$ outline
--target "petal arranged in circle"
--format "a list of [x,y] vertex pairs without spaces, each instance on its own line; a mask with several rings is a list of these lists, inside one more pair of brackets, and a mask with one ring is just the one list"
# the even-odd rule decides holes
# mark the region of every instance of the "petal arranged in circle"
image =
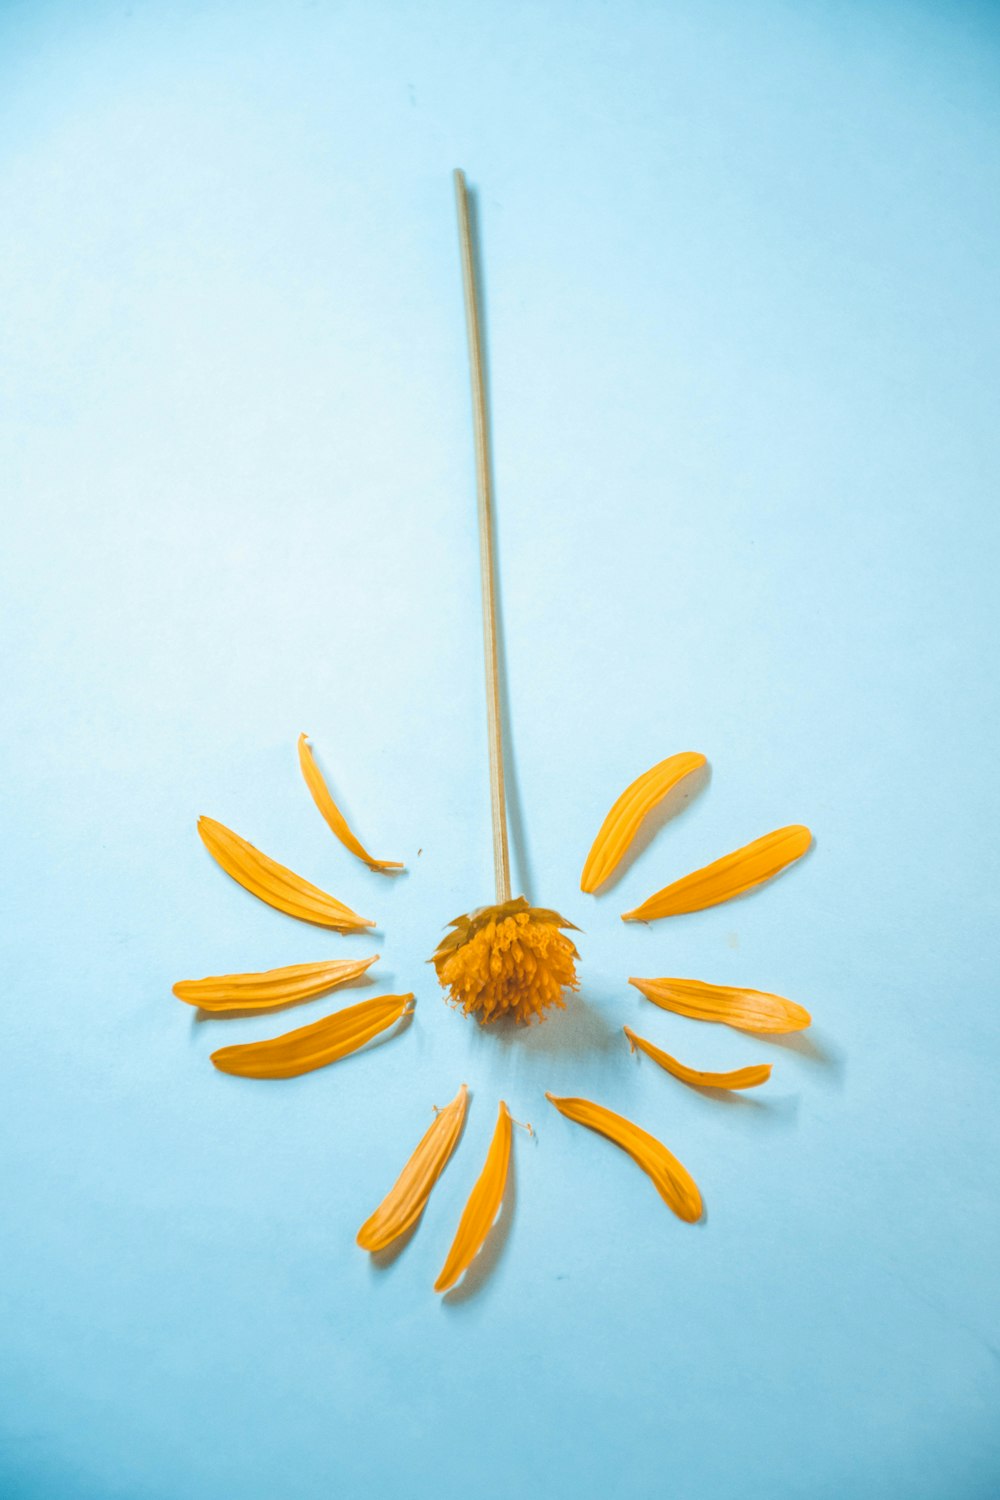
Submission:
[[662,1008],[697,1020],[723,1023],[739,1029],[763,1033],[782,1034],[806,1029],[811,1023],[810,1013],[801,1005],[777,995],[750,989],[712,985],[700,981],[674,978],[641,979],[632,978],[628,981],[648,999]]
[[633,781],[617,799],[604,820],[584,864],[580,885],[582,891],[592,893],[611,876],[625,854],[646,815],[685,777],[707,763],[705,756],[696,752],[681,752],[665,759]]
[[347,849],[374,871],[383,872],[402,870],[405,866],[400,862],[374,859],[365,849],[349,827],[346,820],[334,801],[325,780],[316,764],[306,733],[301,733],[298,740],[298,751],[300,767],[309,790],[317,807],[334,834]]
[[735,1091],[756,1087],[768,1081],[772,1070],[770,1064],[758,1064],[724,1072],[698,1070],[688,1067],[646,1039],[637,1034],[627,1025],[622,1028],[633,1050],[637,1049],[645,1053],[662,1068],[680,1081],[695,1087]]
[[686,1169],[661,1142],[633,1122],[590,1100],[573,1097],[558,1097],[546,1092],[546,1097],[564,1116],[606,1137],[628,1154],[650,1177],[662,1198],[678,1217],[688,1222],[695,1222],[701,1217],[703,1204],[698,1187]]
[[633,910],[622,914],[623,921],[646,921],[701,910],[731,899],[770,879],[804,854],[811,845],[812,835],[809,829],[801,825],[790,825],[774,831],[663,888]]
[[244,839],[214,819],[203,816],[198,821],[199,835],[212,857],[235,881],[267,904],[301,920],[343,931],[355,930],[374,926],[374,921],[361,917],[336,899],[261,852]]
[[453,1151],[460,1135],[466,1111],[468,1090],[464,1083],[449,1105],[440,1110],[404,1167],[392,1189],[357,1233],[357,1243],[363,1249],[374,1252],[384,1249],[419,1219],[434,1187]]
[[211,1054],[211,1061],[219,1071],[244,1077],[276,1079],[296,1076],[325,1066],[356,1051],[407,1014],[414,998],[412,994],[381,996],[344,1009],[313,1023],[268,1040],[225,1047]]
[[511,1144],[512,1122],[506,1102],[500,1100],[497,1122],[483,1169],[472,1190],[461,1217],[455,1237],[444,1266],[433,1286],[436,1292],[446,1292],[455,1284],[471,1264],[493,1225],[502,1202],[508,1174]]
[[173,994],[185,1002],[214,1013],[277,1008],[313,997],[358,978],[378,959],[378,954],[365,959],[335,960],[295,965],[261,972],[214,976],[196,980],[180,981],[173,986]]

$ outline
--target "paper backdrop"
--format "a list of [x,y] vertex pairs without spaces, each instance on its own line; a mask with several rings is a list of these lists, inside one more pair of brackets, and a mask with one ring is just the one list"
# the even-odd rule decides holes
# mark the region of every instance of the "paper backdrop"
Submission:
[[[998,1490],[997,487],[998,11],[988,4],[418,4],[24,3],[0,9],[4,866],[0,1491],[14,1500],[292,1500],[696,1497],[700,1500],[984,1500]],[[511,755],[514,886],[580,925],[583,991],[568,1013],[521,1038],[483,1033],[444,1006],[427,959],[447,920],[492,895],[470,415],[451,168],[469,173],[482,232]],[[369,993],[414,989],[417,1015],[404,1033],[320,1073],[278,1084],[220,1076],[208,1053],[327,1013],[339,995],[276,1017],[204,1021],[170,994],[176,979],[380,952]],[[600,898],[578,892],[584,854],[612,800],[639,771],[685,748],[707,754],[712,777]],[[642,928],[618,917],[673,878],[789,821],[812,826],[816,847],[793,871],[741,902]],[[378,922],[372,943],[303,926],[261,905],[214,867],[194,831],[205,812]],[[464,1081],[472,1093],[466,1133],[414,1237],[390,1264],[375,1267],[353,1240],[432,1117]],[[784,1045],[662,1014],[626,985],[629,975],[677,975],[780,992],[813,1011],[813,1031]],[[503,1096],[521,1121],[505,1212],[468,1284],[443,1302],[432,1291]],[[660,1135],[702,1187],[706,1219],[683,1225],[624,1154],[554,1112],[544,1090],[594,1097]],[[408,867],[395,881],[369,873],[333,840],[299,779],[294,742],[304,729],[367,847]],[[768,1086],[735,1103],[699,1094],[627,1052],[625,1023],[696,1068],[774,1062]]]

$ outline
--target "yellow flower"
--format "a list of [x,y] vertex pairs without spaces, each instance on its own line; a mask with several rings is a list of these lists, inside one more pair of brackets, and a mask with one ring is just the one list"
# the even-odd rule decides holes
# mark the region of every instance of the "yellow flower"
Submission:
[[[451,1004],[485,1024],[505,1018],[526,1024],[565,1004],[565,991],[578,989],[576,948],[565,930],[577,930],[555,911],[531,906],[523,895],[512,899],[504,772],[504,744],[493,552],[491,469],[482,343],[469,206],[464,174],[455,172],[473,401],[495,894],[496,902],[456,918],[430,960]],[[412,993],[374,997],[277,1037],[217,1049],[210,1060],[222,1072],[257,1079],[291,1078],[350,1056],[412,1013],[414,997]],[[784,826],[664,887],[622,918],[644,922],[712,907],[765,883],[805,853],[813,839],[808,827]],[[220,867],[260,900],[302,921],[347,933],[376,925],[212,819],[201,818],[198,833]],[[465,1084],[424,1133],[389,1192],[357,1233],[357,1244],[375,1254],[414,1228],[462,1133],[469,1095]],[[217,1014],[278,1008],[361,977],[375,958],[304,963],[261,972],[217,975],[174,985],[177,998]],[[812,1019],[801,1005],[770,993],[679,978],[633,979],[629,982],[661,1009],[758,1033],[798,1032]],[[689,1172],[654,1134],[595,1100],[545,1094],[561,1115],[610,1140],[636,1162],[677,1216],[693,1224],[703,1217],[702,1193]],[[647,815],[688,775],[706,766],[702,753],[687,751],[664,758],[633,781],[616,799],[597,833],[581,874],[580,890],[594,895],[615,874]],[[435,1290],[446,1293],[464,1275],[491,1234],[507,1190],[514,1122],[502,1099],[489,1151],[469,1196]],[[679,1080],[695,1088],[732,1091],[760,1086],[770,1077],[771,1064],[761,1063],[723,1072],[692,1069],[625,1025],[629,1043]],[[374,872],[402,869],[398,862],[375,859],[359,841],[334,801],[303,733],[298,744],[300,768],[316,806],[339,841]]]
[[575,964],[579,955],[573,943],[560,929],[575,927],[554,911],[531,907],[523,896],[458,917],[432,957],[438,979],[454,1005],[485,1024],[507,1016],[523,1024],[542,1017],[550,1007],[564,1007],[563,990],[579,988]]

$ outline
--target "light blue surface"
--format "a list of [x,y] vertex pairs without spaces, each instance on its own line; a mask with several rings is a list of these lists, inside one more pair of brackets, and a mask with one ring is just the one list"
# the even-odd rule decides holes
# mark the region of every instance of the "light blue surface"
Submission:
[[[985,1500],[1000,1489],[997,1149],[997,302],[1000,16],[991,4],[48,4],[0,7],[4,867],[0,1492],[14,1500],[355,1500],[355,1496]],[[424,961],[446,919],[492,894],[469,409],[450,169],[461,163],[478,189],[486,274],[519,884],[582,925],[583,994],[567,1016],[515,1040],[482,1033],[444,1007]],[[205,811],[378,920],[379,984],[418,992],[407,1032],[326,1072],[278,1085],[222,1077],[209,1051],[325,1014],[327,999],[285,1017],[202,1022],[170,996],[175,979],[376,950],[265,909],[215,869],[194,834]],[[686,747],[710,756],[712,780],[598,902],[576,889],[584,852],[614,795],[653,760]],[[788,820],[812,825],[817,847],[792,873],[743,902],[642,929],[617,914],[676,876]],[[465,1137],[411,1243],[378,1269],[352,1240],[431,1117],[464,1078],[474,1093]],[[812,1041],[771,1043],[661,1014],[626,986],[628,974],[677,974],[779,990],[814,1011]],[[431,1291],[503,1095],[538,1138],[515,1133],[516,1189],[469,1288],[443,1303]],[[679,1223],[625,1156],[550,1110],[542,1090],[592,1094],[662,1135],[703,1186],[707,1221]],[[294,737],[304,729],[373,852],[408,862],[396,882],[367,873],[331,838],[299,781]],[[625,1021],[697,1067],[775,1061],[768,1089],[729,1104],[693,1093],[626,1051]]]

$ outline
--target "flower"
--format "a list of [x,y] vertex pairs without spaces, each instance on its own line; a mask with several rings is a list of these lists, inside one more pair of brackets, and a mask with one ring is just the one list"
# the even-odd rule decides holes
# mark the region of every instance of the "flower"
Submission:
[[[566,1006],[566,992],[578,989],[576,946],[567,934],[578,929],[554,910],[531,906],[523,895],[510,899],[505,845],[497,901],[454,919],[431,959],[448,1001],[483,1025],[507,1017],[525,1024]],[[256,1079],[287,1079],[339,1061],[400,1022],[413,1009],[412,993],[369,998],[281,1036],[216,1049],[210,1060],[220,1072]],[[175,985],[177,998],[220,1016],[283,1007],[363,976],[375,958],[327,960],[256,973],[218,975]],[[226,827],[203,817],[198,832],[220,866],[256,897],[301,920],[350,931],[370,925],[337,900],[260,852]],[[387,1196],[356,1234],[361,1248],[375,1253],[398,1241],[419,1219],[462,1134],[470,1094],[464,1085],[425,1132]],[[630,984],[661,1009],[706,1022],[723,1023],[764,1036],[806,1029],[812,1020],[803,1006],[774,994],[681,978],[631,979]],[[655,1134],[593,1099],[546,1095],[561,1115],[610,1139],[648,1174],[664,1201],[683,1220],[696,1223],[702,1215],[701,1191],[691,1174]],[[809,846],[809,831],[796,825],[763,838],[668,888],[685,899],[643,914],[645,919],[718,903],[771,877]],[[506,1193],[512,1147],[511,1116],[501,1100],[490,1150],[468,1197],[435,1290],[446,1293],[466,1273],[490,1235]],[[763,1085],[772,1070],[766,1062],[724,1072],[693,1069],[626,1025],[623,1031],[630,1045],[686,1084],[702,1089],[733,1090]],[[619,861],[638,828],[635,786],[649,804],[684,757],[673,757],[653,768],[619,799],[630,815],[596,840],[600,861]]]
[[575,964],[579,956],[575,945],[560,929],[577,929],[553,910],[531,907],[523,896],[455,918],[432,958],[441,987],[450,991],[449,1000],[467,1015],[475,1015],[483,1025],[508,1016],[523,1024],[542,1018],[551,1007],[565,1008],[562,991],[579,989]]
[[[576,928],[557,913],[511,897],[493,539],[491,461],[475,252],[465,175],[456,169],[455,180],[472,391],[490,783],[496,903],[457,917],[430,960],[451,1003],[484,1025],[506,1017],[525,1024],[565,1006],[564,991],[578,989],[576,948],[565,932]],[[414,996],[406,993],[369,999],[279,1037],[218,1049],[210,1058],[218,1070],[254,1078],[286,1078],[337,1062],[411,1013]],[[805,826],[789,824],[660,889],[622,919],[645,922],[704,909],[742,894],[770,879],[807,851],[813,838]],[[375,925],[211,819],[201,818],[198,833],[221,868],[257,898],[301,920],[347,933]],[[465,1085],[425,1132],[393,1187],[356,1235],[359,1246],[375,1253],[415,1226],[462,1133],[469,1093]],[[796,1003],[768,993],[673,978],[630,981],[643,995],[666,1011],[765,1033],[795,1031],[810,1025],[809,1013]],[[695,1223],[703,1216],[701,1192],[688,1171],[655,1135],[594,1100],[545,1094],[561,1115],[611,1140],[647,1173],[665,1203],[684,1221]],[[580,890],[593,894],[614,875],[645,818],[685,777],[707,764],[702,753],[687,751],[662,759],[625,788],[606,815],[583,867]],[[223,1013],[236,1011],[241,1003],[260,1009],[309,997],[363,973],[373,960],[295,965],[285,969],[180,982],[174,989],[179,999]],[[466,1273],[489,1235],[504,1199],[511,1156],[512,1117],[501,1099],[490,1149],[469,1196],[435,1291],[446,1292]],[[298,744],[300,768],[316,806],[341,844],[376,872],[400,869],[398,862],[375,860],[352,832],[325,782],[303,733]],[[731,1090],[757,1086],[770,1077],[769,1063],[719,1073],[692,1069],[625,1026],[628,1042],[674,1076],[693,1087]]]

